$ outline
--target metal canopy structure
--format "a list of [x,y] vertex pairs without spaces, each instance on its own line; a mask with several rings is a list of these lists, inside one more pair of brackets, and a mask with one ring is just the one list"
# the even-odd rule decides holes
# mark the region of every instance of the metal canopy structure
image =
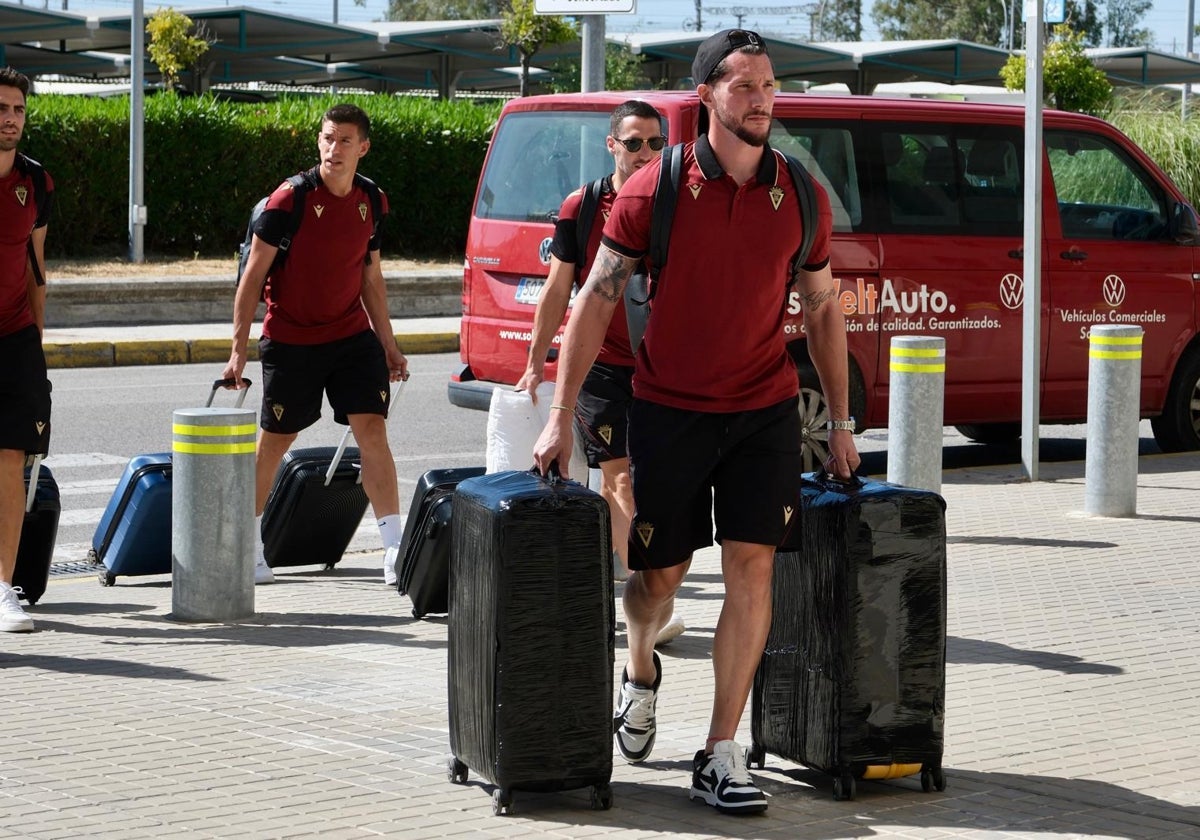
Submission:
[[[102,29],[99,17],[37,9],[4,1],[0,6],[0,64],[9,64],[31,75],[64,74],[97,78],[129,77],[129,17],[125,16],[126,30],[123,34]],[[123,60],[119,63],[112,55],[94,55],[95,51],[115,53]]]
[[877,84],[913,81],[930,81],[951,84],[1000,85],[999,71],[1010,55],[1006,50],[959,40],[941,40],[825,43],[820,46],[851,56],[857,69],[853,75],[835,78],[828,76],[813,81],[845,83],[853,93],[870,94]]
[[1096,48],[1085,50],[1086,54],[1098,68],[1104,72],[1113,85],[1146,86],[1193,83],[1200,82],[1200,61],[1182,56],[1158,52],[1146,47],[1125,48]]

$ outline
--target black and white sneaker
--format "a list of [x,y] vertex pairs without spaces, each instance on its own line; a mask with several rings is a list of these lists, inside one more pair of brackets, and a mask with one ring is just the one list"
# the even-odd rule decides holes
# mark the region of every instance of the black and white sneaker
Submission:
[[702,799],[722,813],[731,814],[748,814],[759,813],[767,809],[767,801],[765,795],[754,783],[746,767],[744,750],[731,740],[724,740],[714,744],[712,754],[706,754],[702,749],[695,755],[690,799]]
[[640,763],[648,757],[656,738],[656,722],[655,709],[658,689],[662,678],[661,662],[657,654],[653,654],[656,676],[654,683],[649,687],[630,682],[626,670],[622,674],[622,681],[617,708],[614,714],[614,730],[617,747],[621,755],[628,763]]

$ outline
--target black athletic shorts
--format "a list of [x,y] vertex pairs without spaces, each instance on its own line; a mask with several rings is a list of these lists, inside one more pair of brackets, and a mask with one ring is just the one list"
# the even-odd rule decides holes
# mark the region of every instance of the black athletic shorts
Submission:
[[583,382],[576,404],[577,431],[583,443],[589,467],[597,468],[601,462],[628,457],[628,414],[633,401],[632,380],[634,368],[629,366],[595,363]]
[[31,325],[0,338],[0,449],[24,451],[27,455],[44,455],[48,453],[51,428],[51,389],[40,335],[36,326]]
[[686,561],[694,551],[712,544],[714,515],[717,538],[777,547],[798,517],[802,464],[798,398],[794,397],[767,408],[735,413],[702,413],[677,409],[635,399],[630,414],[631,472],[636,513],[630,527],[628,561],[632,570],[672,567]]
[[321,415],[323,393],[327,395],[336,421],[345,425],[350,414],[377,414],[387,416],[390,398],[390,376],[383,348],[374,332],[367,330],[347,338],[316,345],[285,344],[264,338],[259,343],[263,377],[262,429],[281,434],[296,433],[315,423]]

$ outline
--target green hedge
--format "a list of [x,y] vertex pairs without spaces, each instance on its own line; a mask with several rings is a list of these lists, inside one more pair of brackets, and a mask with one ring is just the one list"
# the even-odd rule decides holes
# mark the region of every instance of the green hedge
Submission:
[[[289,175],[314,165],[320,117],[333,103],[351,101],[360,104],[372,118],[371,149],[359,167],[388,193],[391,211],[384,228],[384,255],[441,256],[463,250],[470,207],[491,127],[499,113],[499,103],[445,102],[412,97],[349,95],[281,99],[270,103],[232,103],[211,98],[159,94],[145,99],[144,194],[148,215],[144,244],[148,254],[231,256],[243,237],[250,207]],[[41,94],[31,98],[23,150],[46,166],[56,183],[56,201],[47,253],[56,257],[122,256],[128,251],[129,98],[102,99]]]

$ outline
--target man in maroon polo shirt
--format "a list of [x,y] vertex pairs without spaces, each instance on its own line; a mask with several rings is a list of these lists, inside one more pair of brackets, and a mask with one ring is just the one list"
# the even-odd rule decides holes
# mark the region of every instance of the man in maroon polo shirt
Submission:
[[[788,266],[801,240],[800,213],[787,165],[768,145],[775,87],[773,69],[760,36],[744,30],[723,30],[700,44],[692,72],[708,123],[707,132],[685,150],[668,263],[662,267],[645,337],[637,355],[630,426],[630,451],[636,511],[629,539],[631,576],[624,593],[629,652],[616,713],[618,749],[629,762],[647,759],[656,734],[655,703],[663,672],[652,643],[696,550],[712,543],[713,516],[721,548],[725,598],[713,643],[714,701],[707,742],[695,755],[690,795],[731,814],[761,812],[768,803],[746,769],[744,752],[734,740],[770,626],[773,555],[798,511],[802,465],[797,373],[785,346],[782,327],[789,280],[800,294],[809,349],[833,418],[843,423],[830,434],[828,470],[847,479],[859,463],[850,427],[845,327],[828,261],[832,219],[828,197],[817,184],[818,228],[808,262],[793,280]],[[630,274],[648,251],[657,162],[632,175],[617,197],[592,270],[575,303],[562,346],[553,414],[534,452],[542,470],[571,447],[571,416],[581,384]]]
[[[293,203],[293,189],[287,181],[274,191],[256,224],[249,259],[235,298],[233,347],[223,377],[241,381],[249,332],[265,282],[266,311],[260,344],[264,389],[256,464],[256,583],[271,583],[274,575],[264,560],[260,519],[279,464],[300,431],[318,421],[325,393],[339,423],[350,424],[361,456],[363,485],[376,517],[383,541],[385,581],[390,561],[393,570],[401,536],[397,479],[386,428],[391,383],[408,377],[407,360],[397,346],[388,311],[385,282],[381,271],[378,226],[366,188],[354,181],[358,163],[370,148],[368,115],[355,105],[341,104],[325,112],[318,137],[317,185],[304,193],[305,211],[281,268],[270,270],[280,243],[287,234]],[[387,201],[381,190],[381,213],[387,215]]]

